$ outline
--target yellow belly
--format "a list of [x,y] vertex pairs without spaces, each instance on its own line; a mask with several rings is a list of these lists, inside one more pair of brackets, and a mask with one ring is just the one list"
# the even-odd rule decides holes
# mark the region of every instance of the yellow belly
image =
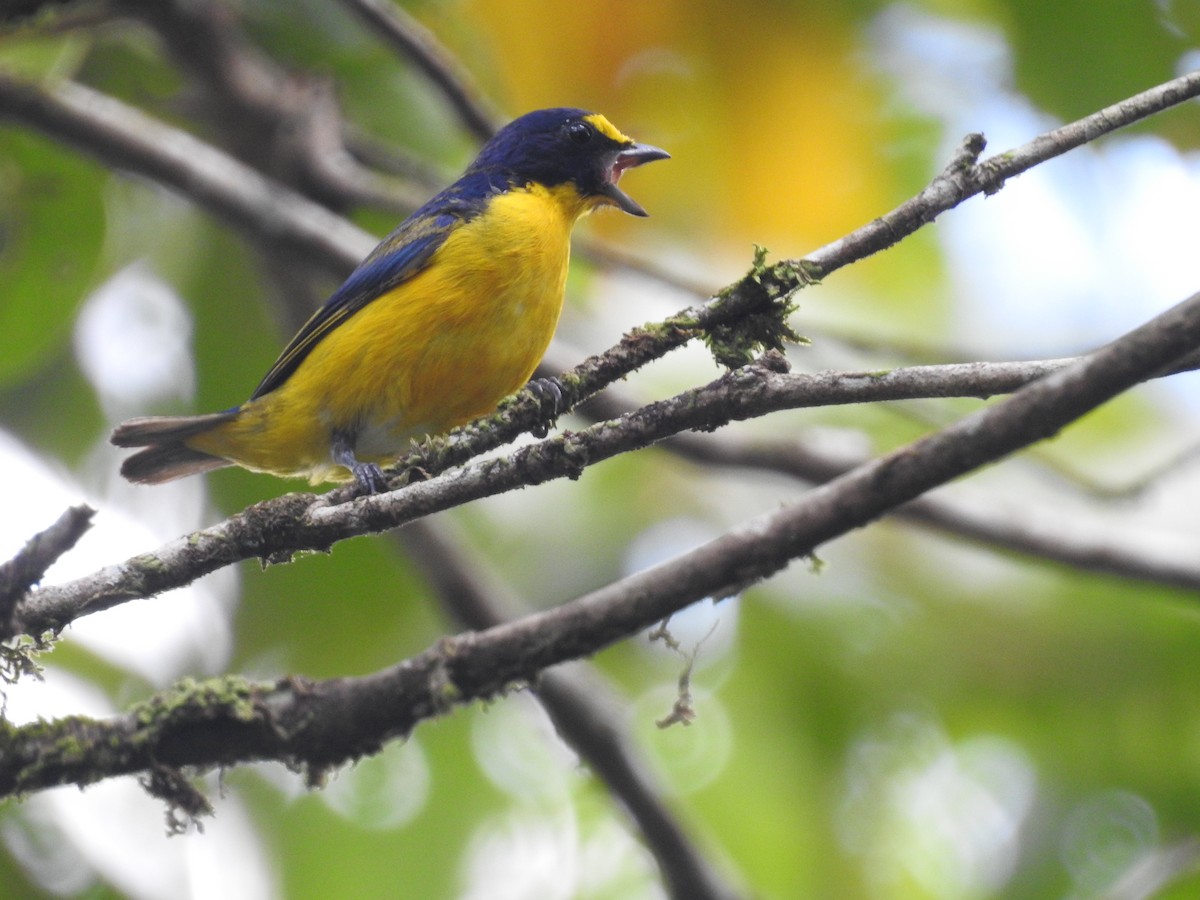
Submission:
[[287,381],[274,391],[244,405],[236,418],[187,442],[196,449],[226,458],[246,468],[287,476],[308,476],[312,481],[349,479],[348,470],[329,461],[332,435],[339,430],[356,435],[355,452],[360,460],[387,464],[406,451],[412,439],[440,433],[494,409],[498,401],[525,385],[548,346],[560,315],[568,265],[570,229],[584,209],[570,191],[534,188],[497,195],[485,212],[451,234],[423,271],[355,313],[318,343]]

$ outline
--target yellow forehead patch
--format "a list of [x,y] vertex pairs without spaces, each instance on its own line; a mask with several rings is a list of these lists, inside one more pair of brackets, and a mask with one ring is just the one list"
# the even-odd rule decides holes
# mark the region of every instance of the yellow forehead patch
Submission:
[[597,113],[586,116],[584,120],[591,124],[603,135],[619,143],[633,143],[632,139],[625,135],[613,126],[603,115]]

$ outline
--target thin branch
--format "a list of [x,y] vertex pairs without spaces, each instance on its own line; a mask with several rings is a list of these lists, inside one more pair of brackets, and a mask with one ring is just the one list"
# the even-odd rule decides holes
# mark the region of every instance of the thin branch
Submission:
[[[1079,570],[1200,592],[1200,559],[1195,554],[1194,541],[1183,539],[1167,542],[1162,534],[1151,542],[1141,530],[1136,536],[1107,526],[1084,514],[1074,515],[1045,501],[1023,507],[1018,515],[980,496],[970,499],[947,489],[919,498],[892,511],[890,515],[956,538],[972,540],[1046,561],[1062,563]],[[757,444],[684,434],[670,439],[664,446],[689,460],[714,465],[773,472],[821,485],[864,463],[860,456],[830,452],[798,442]]]
[[171,127],[111,97],[70,81],[47,90],[0,73],[0,117],[23,122],[114,167],[147,177],[177,191],[249,235],[306,257],[344,276],[374,247],[375,240],[348,220],[290,190],[224,152],[182,130]]
[[401,56],[416,65],[441,91],[468,130],[481,141],[487,141],[500,125],[497,115],[486,101],[471,76],[441,44],[433,34],[418,21],[398,6],[386,0],[341,0],[343,5],[362,20]]
[[[712,900],[737,896],[689,836],[662,796],[662,792],[622,729],[615,711],[621,706],[608,684],[589,668],[581,663],[540,673],[533,690],[564,741],[576,751],[633,818],[655,858],[673,897]],[[501,580],[478,555],[468,553],[461,538],[448,536],[444,524],[429,518],[393,532],[396,541],[404,547],[435,590],[444,608],[465,628],[483,630],[527,614],[515,600],[500,591]]]
[[31,588],[41,580],[51,565],[72,548],[90,527],[95,510],[84,505],[68,508],[52,525],[32,537],[12,559],[0,565],[0,642],[13,636],[18,604]]
[[227,4],[181,0],[113,0],[116,7],[146,23],[161,39],[171,60],[186,71],[192,84],[203,88],[185,98],[190,120],[202,120],[239,159],[333,209],[342,212],[361,202],[390,206],[405,205],[409,211],[424,201],[428,193],[423,186],[384,179],[360,164],[348,150],[340,110],[332,83],[325,77],[286,69],[252,42],[239,25],[238,16]]
[[[276,759],[309,767],[310,777],[318,780],[328,768],[377,750],[384,741],[409,733],[419,721],[531,679],[550,666],[596,652],[651,625],[702,598],[725,596],[771,575],[831,539],[863,525],[935,487],[1055,433],[1108,399],[1165,369],[1200,344],[1200,297],[1199,293],[1093,355],[1024,387],[1010,398],[817,487],[793,503],[750,520],[694,550],[620,580],[562,606],[503,625],[442,640],[418,656],[369,676],[310,683],[291,678],[272,685],[254,685],[235,678],[179,686],[170,694],[153,698],[127,714],[103,722],[77,717],[0,729],[0,796],[67,783],[87,784],[108,776],[160,766],[212,766],[259,759]],[[388,499],[376,497],[359,501],[363,507]]]
[[968,135],[943,173],[918,195],[871,223],[809,255],[806,259],[825,275],[846,264],[892,246],[904,237],[931,222],[942,212],[981,192],[990,195],[1002,189],[1007,180],[1084,144],[1200,95],[1200,71],[1194,71],[1128,98],[1083,118],[1045,133],[1017,148],[996,155],[974,164],[985,143],[981,135]]
[[308,116],[308,80],[289,72],[249,41],[237,24],[238,15],[229,4],[180,0],[110,0],[114,8],[147,24],[161,40],[167,58],[190,75],[190,82],[203,88],[204,101],[189,100],[193,113],[198,112],[219,128],[223,137],[229,137],[238,157],[260,167],[277,153],[281,137],[294,129],[298,121]]

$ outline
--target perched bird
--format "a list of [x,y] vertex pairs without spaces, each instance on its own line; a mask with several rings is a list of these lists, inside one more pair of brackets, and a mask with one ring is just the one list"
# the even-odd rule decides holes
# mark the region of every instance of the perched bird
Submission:
[[116,446],[145,448],[125,460],[120,472],[132,482],[154,484],[230,465],[286,477],[307,476],[311,482],[356,480],[362,492],[378,492],[386,485],[380,467],[398,459],[412,439],[443,432],[493,410],[501,399],[526,385],[552,338],[562,307],[572,226],[582,215],[607,205],[641,217],[647,212],[617,186],[623,170],[670,156],[659,148],[634,142],[601,115],[569,107],[530,112],[499,130],[457,181],[425,204],[387,236],[293,338],[246,402],[223,412],[200,416],[135,418],[120,424],[110,438]]

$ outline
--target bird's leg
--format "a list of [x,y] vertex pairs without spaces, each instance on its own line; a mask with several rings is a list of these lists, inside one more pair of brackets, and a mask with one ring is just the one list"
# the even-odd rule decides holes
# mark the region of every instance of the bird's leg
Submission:
[[540,404],[540,419],[530,430],[535,437],[541,438],[546,436],[550,427],[554,425],[559,415],[565,411],[565,403],[563,395],[563,386],[559,378],[553,377],[535,378],[528,383],[527,387]]
[[331,457],[334,462],[347,468],[353,474],[360,494],[368,495],[386,492],[388,488],[387,480],[379,466],[374,463],[366,463],[359,461],[355,455],[353,435],[342,431],[335,431],[332,437],[331,446]]

